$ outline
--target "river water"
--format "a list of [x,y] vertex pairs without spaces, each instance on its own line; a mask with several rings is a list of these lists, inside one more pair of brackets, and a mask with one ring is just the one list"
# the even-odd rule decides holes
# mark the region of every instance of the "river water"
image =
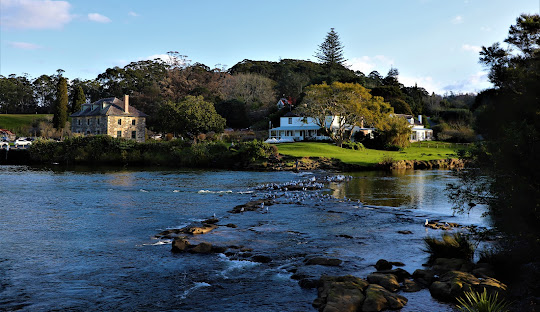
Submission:
[[[454,216],[444,192],[445,185],[454,179],[448,171],[410,171],[398,173],[371,172],[351,173],[351,180],[343,182],[322,182],[325,178],[339,175],[322,172],[254,172],[155,170],[57,170],[19,166],[0,166],[0,310],[19,311],[316,311],[310,304],[317,296],[315,289],[302,289],[291,277],[293,271],[315,279],[323,274],[340,275],[351,274],[364,277],[374,270],[373,264],[380,258],[405,263],[404,269],[411,272],[422,267],[427,258],[421,250],[423,237],[441,233],[422,227],[426,218],[465,224],[487,225],[481,216],[481,208],[468,215]],[[219,225],[233,223],[237,228],[221,226],[210,233],[193,237],[191,243],[205,241],[222,246],[239,246],[250,251],[227,256],[223,254],[171,254],[170,240],[153,238],[164,229],[180,228],[214,216],[220,219]],[[426,290],[415,293],[402,293],[410,301],[402,311],[452,311],[452,306],[434,301]],[[290,191],[261,189],[261,185],[313,179],[324,184],[323,189],[312,191]],[[238,215],[229,212],[234,206],[265,197],[275,197],[276,204],[269,207],[268,213],[249,211]],[[343,259],[341,267],[306,266],[303,261],[312,255]],[[250,260],[249,254],[269,256],[272,262],[258,263]],[[410,230],[410,235],[397,234],[397,230]]]

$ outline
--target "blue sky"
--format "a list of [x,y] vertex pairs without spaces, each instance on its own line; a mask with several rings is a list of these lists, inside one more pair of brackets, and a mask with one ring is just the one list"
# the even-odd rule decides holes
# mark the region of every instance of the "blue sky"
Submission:
[[283,58],[314,60],[313,54],[332,26],[337,31],[344,46],[344,54],[350,67],[368,74],[374,69],[384,76],[392,66],[400,71],[399,81],[406,85],[418,84],[431,92],[477,92],[490,86],[484,69],[478,62],[478,52],[481,47],[505,40],[509,28],[521,13],[539,13],[540,0],[385,0],[381,1],[341,0],[332,1],[308,0],[239,1],[209,0],[192,1],[176,0],[131,1],[73,0],[60,1],[40,0],[0,0],[0,75],[28,73],[32,79],[42,74],[54,74],[58,68],[65,70],[64,76],[70,78],[94,79],[108,68],[162,55],[169,51],[178,51],[194,62],[203,63],[211,67],[220,64],[230,67],[244,59],[278,61]]

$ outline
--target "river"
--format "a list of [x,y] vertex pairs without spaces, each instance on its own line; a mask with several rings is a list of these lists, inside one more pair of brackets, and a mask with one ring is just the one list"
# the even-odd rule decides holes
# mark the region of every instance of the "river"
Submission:
[[[423,227],[425,218],[485,226],[487,221],[480,217],[482,206],[469,215],[453,216],[450,204],[444,193],[445,184],[454,179],[448,171],[409,171],[398,173],[372,172],[350,173],[351,180],[343,182],[324,182],[325,178],[339,175],[322,172],[260,172],[173,170],[71,170],[0,165],[0,310],[19,311],[316,311],[310,304],[317,296],[315,289],[301,289],[290,271],[316,278],[323,274],[341,275],[348,274],[364,277],[374,270],[373,264],[380,258],[405,263],[404,269],[411,272],[422,267],[427,258],[421,250],[423,236],[441,234]],[[238,227],[221,227],[207,234],[194,237],[192,242],[205,241],[222,246],[241,246],[250,251],[232,256],[171,253],[170,240],[154,239],[155,235],[166,229],[179,228],[214,216],[220,219],[219,225],[231,223]],[[410,301],[402,311],[452,311],[452,306],[434,301],[426,290],[415,293],[403,293]],[[313,179],[324,184],[321,190],[296,192],[261,189],[261,185]],[[277,203],[269,207],[268,213],[252,212],[233,214],[229,212],[234,206],[265,197],[275,197]],[[309,256],[324,256],[344,260],[340,267],[307,266],[302,263]],[[249,261],[249,254],[269,256],[272,260],[269,264]],[[410,230],[412,235],[397,234],[397,230]]]

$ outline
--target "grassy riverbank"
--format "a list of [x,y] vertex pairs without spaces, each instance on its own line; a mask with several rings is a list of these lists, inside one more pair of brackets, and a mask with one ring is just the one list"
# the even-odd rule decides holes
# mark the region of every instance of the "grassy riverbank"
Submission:
[[456,151],[461,147],[447,143],[437,142],[430,142],[429,145],[425,143],[420,144],[416,143],[407,148],[402,151],[388,151],[368,149],[356,150],[340,148],[330,143],[308,142],[299,142],[294,144],[288,143],[277,144],[278,150],[280,154],[296,157],[324,157],[337,159],[344,163],[362,166],[372,166],[384,161],[410,160],[425,161],[452,158],[457,158]]
[[6,129],[10,130],[15,133],[20,132],[27,131],[27,129],[31,128],[32,124],[35,120],[47,119],[51,120],[53,115],[51,114],[0,114],[0,129]]

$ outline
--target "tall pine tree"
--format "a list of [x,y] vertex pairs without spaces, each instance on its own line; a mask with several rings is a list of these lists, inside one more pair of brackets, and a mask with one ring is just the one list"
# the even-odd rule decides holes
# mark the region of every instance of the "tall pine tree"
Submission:
[[343,55],[343,46],[340,41],[339,36],[335,31],[334,28],[331,28],[322,44],[320,44],[314,56],[323,64],[330,68],[330,69],[335,68],[339,65],[343,66],[346,60]]
[[60,77],[57,85],[56,92],[56,99],[54,107],[53,126],[57,129],[64,129],[67,119],[68,97],[67,81],[65,77]]
[[73,96],[72,109],[72,113],[74,113],[80,110],[82,105],[82,104],[86,103],[86,98],[83,90],[81,86],[77,86],[76,88],[75,86],[75,91]]

